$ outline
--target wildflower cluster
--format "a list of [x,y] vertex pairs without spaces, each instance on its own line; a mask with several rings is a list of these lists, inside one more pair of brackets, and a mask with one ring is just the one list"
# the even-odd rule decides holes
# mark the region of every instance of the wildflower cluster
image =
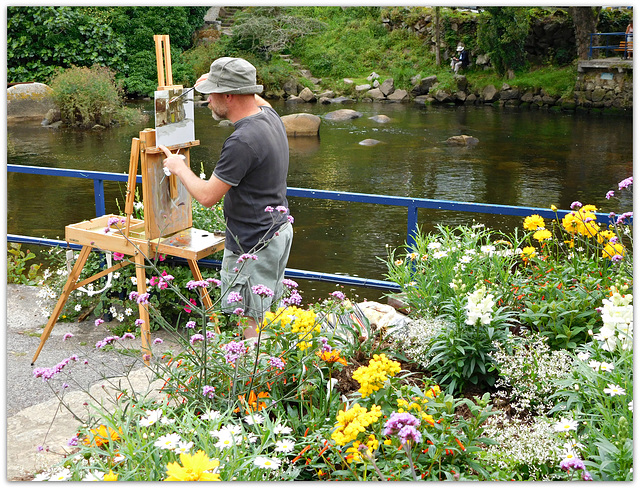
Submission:
[[376,421],[382,416],[381,407],[377,405],[373,405],[370,411],[357,403],[347,410],[340,410],[336,417],[335,429],[332,434],[332,438],[337,444],[342,446],[357,439],[360,433],[363,433],[368,426]]
[[608,351],[613,351],[618,345],[622,350],[633,349],[633,307],[632,302],[633,298],[632,294],[622,295],[615,286],[610,287],[611,294],[611,298],[602,300],[603,305],[600,309],[603,325],[594,338],[601,342],[601,348]]
[[471,325],[476,325],[479,319],[481,324],[486,325],[490,324],[492,320],[493,307],[495,303],[493,299],[495,295],[487,293],[486,287],[481,286],[472,293],[468,295],[468,301],[465,307],[467,314],[466,324]]
[[359,391],[363,397],[367,397],[374,392],[382,388],[385,382],[391,377],[400,372],[401,368],[400,363],[390,359],[384,354],[375,354],[367,366],[360,367],[353,373],[352,377],[360,383],[360,387]]
[[298,348],[304,350],[308,348],[312,345],[311,341],[321,330],[319,322],[316,319],[316,313],[311,310],[305,310],[295,306],[289,306],[285,308],[278,308],[276,312],[266,312],[263,322],[262,327],[279,328],[298,335]]

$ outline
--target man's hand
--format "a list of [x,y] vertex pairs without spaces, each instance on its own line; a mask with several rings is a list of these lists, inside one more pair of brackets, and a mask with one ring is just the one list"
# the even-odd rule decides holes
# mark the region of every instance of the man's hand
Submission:
[[179,175],[181,171],[187,168],[186,161],[185,157],[183,155],[173,154],[170,151],[167,147],[163,145],[159,145],[158,148],[164,152],[167,157],[163,162],[163,166],[165,169],[165,174],[167,169],[174,175]]

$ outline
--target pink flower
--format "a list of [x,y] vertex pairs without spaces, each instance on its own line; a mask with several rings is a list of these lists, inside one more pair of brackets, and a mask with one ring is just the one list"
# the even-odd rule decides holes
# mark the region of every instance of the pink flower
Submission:
[[125,255],[123,253],[115,252],[113,253],[113,257],[115,261],[119,261],[123,260]]
[[[188,305],[184,307],[184,311],[188,313],[190,313],[192,312],[192,308]],[[194,307],[198,305],[197,304],[196,302],[193,298],[189,300],[191,301],[190,302]]]

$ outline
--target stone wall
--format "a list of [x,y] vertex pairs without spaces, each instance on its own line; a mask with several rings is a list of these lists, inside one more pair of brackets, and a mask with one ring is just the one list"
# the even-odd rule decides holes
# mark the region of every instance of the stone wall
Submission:
[[609,108],[632,109],[633,103],[633,81],[632,60],[613,61],[609,60],[586,60],[579,62],[576,85],[574,93],[577,105],[587,108]]

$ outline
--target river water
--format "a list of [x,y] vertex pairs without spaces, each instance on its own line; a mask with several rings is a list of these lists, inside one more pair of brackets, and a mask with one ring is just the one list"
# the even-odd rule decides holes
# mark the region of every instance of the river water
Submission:
[[[605,192],[617,188],[617,183],[632,174],[633,138],[632,117],[626,116],[556,113],[539,110],[503,109],[485,106],[434,107],[405,104],[364,103],[339,105],[272,103],[281,115],[304,112],[322,115],[342,107],[362,112],[363,117],[343,122],[322,121],[319,138],[290,138],[290,167],[288,185],[294,187],[508,205],[568,209],[574,200],[596,205],[601,212],[624,212],[632,209],[632,197],[627,194],[620,200],[606,200]],[[379,257],[385,258],[387,244],[392,248],[402,246],[406,237],[407,210],[403,208],[290,197],[290,210],[295,219],[294,243],[288,267],[384,280],[386,267]],[[137,104],[152,116],[147,124],[108,129],[104,131],[55,130],[42,127],[37,123],[8,124],[8,163],[15,164],[128,173],[131,138],[153,122],[151,101]],[[92,181],[11,173],[7,177],[7,233],[64,239],[64,225],[95,217]],[[209,109],[196,107],[196,137],[201,145],[192,149],[192,167],[198,174],[202,164],[208,177],[213,171],[222,144],[233,128],[220,126],[210,116]],[[437,224],[457,225],[477,222],[506,232],[521,226],[522,218],[421,209],[418,222],[424,231],[432,231]],[[124,204],[125,184],[105,182],[107,212],[117,212]],[[305,302],[319,299],[337,288],[332,284],[304,281],[301,285]],[[480,140],[474,148],[446,145],[448,137],[465,134]],[[353,294],[373,300],[380,298],[382,291],[347,287]],[[382,125],[369,118],[383,113],[393,120]],[[381,141],[373,147],[358,144],[366,138]]]

